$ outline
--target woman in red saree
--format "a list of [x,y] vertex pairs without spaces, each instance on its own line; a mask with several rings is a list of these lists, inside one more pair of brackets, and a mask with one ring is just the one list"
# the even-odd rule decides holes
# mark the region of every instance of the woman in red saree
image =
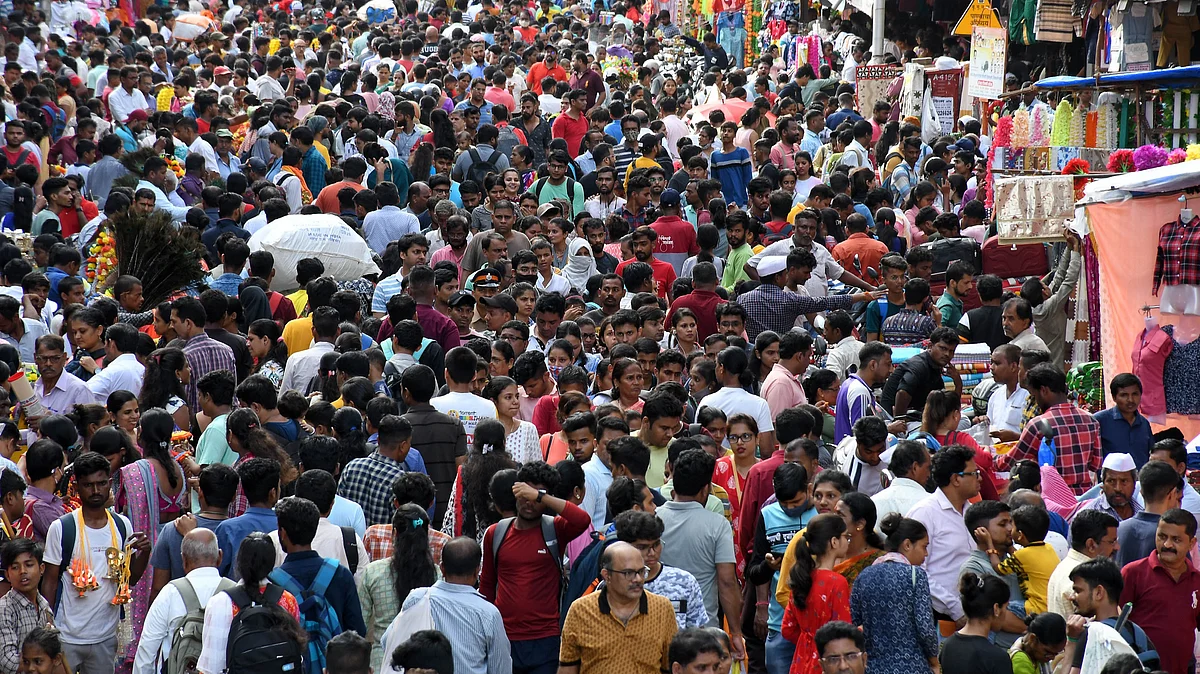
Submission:
[[[732,451],[718,459],[714,470],[713,483],[723,488],[728,494],[730,510],[734,515],[732,521],[734,540],[738,540],[741,503],[741,498],[745,481],[750,470],[759,460],[756,455],[758,448],[758,427],[755,419],[745,414],[735,414],[726,422],[727,437]],[[740,546],[735,546],[736,568],[739,579],[742,578],[746,562],[741,553]]]

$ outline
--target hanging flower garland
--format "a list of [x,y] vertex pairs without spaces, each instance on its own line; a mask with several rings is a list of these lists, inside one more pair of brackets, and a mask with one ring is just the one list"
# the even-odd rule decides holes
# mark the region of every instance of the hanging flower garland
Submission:
[[87,248],[88,256],[85,268],[85,276],[94,289],[103,287],[107,278],[116,265],[116,256],[114,246],[115,240],[108,228],[102,226],[99,231],[94,242]]
[[1200,160],[1200,144],[1192,144],[1187,147],[1186,152],[1186,159],[1189,161]]
[[1070,132],[1069,143],[1071,147],[1084,147],[1086,140],[1086,117],[1087,111],[1081,107],[1073,112],[1070,119]]
[[1012,117],[1001,117],[998,122],[995,133],[993,137],[993,147],[1012,147],[1012,139],[1014,122]]
[[1059,104],[1055,114],[1051,136],[1051,146],[1064,147],[1069,145],[1070,129],[1070,123],[1073,112],[1073,108],[1068,100],[1065,97]]
[[1030,116],[1028,111],[1022,109],[1017,111],[1013,116],[1012,148],[1023,149],[1029,147],[1030,133]]
[[1133,158],[1133,150],[1127,149],[1119,149],[1112,153],[1109,158],[1107,163],[1107,167],[1110,172],[1119,173],[1131,172],[1136,170]]
[[[984,203],[989,215],[994,211],[995,202],[994,195],[994,184],[995,178],[993,174],[993,166],[997,150],[999,146],[995,141],[992,146],[987,152],[985,182],[979,187],[984,193]],[[997,131],[997,137],[999,134],[999,125]],[[1003,118],[1002,121],[1009,118]]]
[[1168,157],[1168,150],[1155,145],[1144,145],[1133,151],[1133,161],[1137,171],[1155,168],[1166,165]]
[[1101,148],[1111,148],[1115,147],[1114,121],[1115,117],[1115,106],[1111,104],[1103,104],[1098,107],[1097,128],[1096,132],[1097,142],[1097,146]]
[[1030,116],[1030,141],[1029,143],[1031,147],[1043,147],[1049,144],[1049,134],[1047,133],[1048,121],[1044,111],[1048,109],[1041,106],[1036,106],[1033,110]]
[[1183,148],[1177,148],[1172,150],[1168,156],[1167,163],[1170,164],[1177,164],[1187,160],[1187,151]]

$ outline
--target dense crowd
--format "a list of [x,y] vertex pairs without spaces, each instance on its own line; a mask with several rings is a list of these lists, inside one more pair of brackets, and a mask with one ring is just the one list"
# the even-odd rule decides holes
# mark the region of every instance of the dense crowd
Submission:
[[[1080,278],[1080,239],[1044,247],[1055,264],[1016,288],[979,267],[994,231],[983,124],[965,116],[942,136],[899,112],[900,77],[878,102],[855,96],[855,68],[869,61],[865,22],[813,22],[807,7],[786,22],[788,35],[816,35],[824,62],[817,68],[771,46],[758,55],[676,2],[381,2],[221,0],[166,3],[3,0],[5,144],[0,159],[0,539],[0,674],[440,673],[1099,674],[1195,672],[1200,580],[1193,562],[1200,497],[1186,479],[1189,450],[1177,429],[1155,435],[1139,410],[1143,383],[1127,372],[1111,379],[1111,408],[1091,414],[1067,390],[1067,302]],[[323,249],[283,268],[262,241],[268,233],[315,220],[362,238],[375,262],[361,278],[333,273],[339,251]],[[958,65],[968,46],[922,12],[890,18],[881,62]],[[182,253],[162,271],[138,236],[162,226]],[[990,355],[989,377],[965,395],[956,352]],[[1029,92],[1009,99],[1006,111],[1048,106]],[[1011,60],[1008,88],[1029,77],[1030,63]],[[201,269],[165,292],[160,276]]]

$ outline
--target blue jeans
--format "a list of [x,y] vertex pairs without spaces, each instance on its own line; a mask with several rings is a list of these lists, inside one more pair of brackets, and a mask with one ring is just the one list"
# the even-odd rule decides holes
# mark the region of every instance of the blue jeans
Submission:
[[795,654],[795,644],[785,639],[779,631],[769,630],[765,646],[765,660],[768,674],[787,674]]
[[541,639],[511,642],[511,654],[513,663],[512,674],[556,674],[558,668],[560,641],[560,636],[554,636]]

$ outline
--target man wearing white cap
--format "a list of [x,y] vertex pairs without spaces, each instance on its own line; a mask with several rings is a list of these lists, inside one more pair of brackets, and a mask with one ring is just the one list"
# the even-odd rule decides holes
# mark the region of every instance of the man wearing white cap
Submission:
[[1119,521],[1130,519],[1143,510],[1142,506],[1134,497],[1137,468],[1131,455],[1124,453],[1110,453],[1104,459],[1101,470],[1101,486],[1102,493],[1092,500],[1084,502],[1080,510],[1098,510],[1113,516]]
[[818,298],[792,292],[785,289],[793,284],[802,285],[807,281],[816,262],[812,253],[804,249],[795,249],[786,256],[780,255],[763,257],[756,268],[762,284],[738,300],[748,314],[746,328],[748,340],[753,341],[759,333],[768,330],[781,334],[791,329],[799,316],[832,309],[847,309],[856,302],[868,302],[881,296],[884,291],[863,292],[852,295],[838,295]]

